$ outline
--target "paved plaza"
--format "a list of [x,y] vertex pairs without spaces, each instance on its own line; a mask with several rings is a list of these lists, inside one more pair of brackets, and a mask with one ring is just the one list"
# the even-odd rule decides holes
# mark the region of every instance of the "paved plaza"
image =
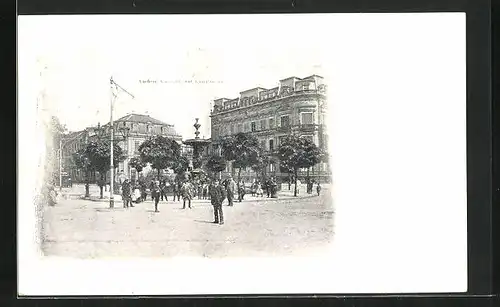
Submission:
[[[209,200],[192,200],[193,209],[182,209],[182,201],[174,202],[170,196],[168,202],[159,202],[159,213],[154,213],[154,204],[150,199],[125,210],[120,200],[115,203],[115,209],[109,209],[109,202],[94,198],[90,200],[74,198],[62,198],[55,207],[44,207],[43,224],[43,251],[48,255],[85,258],[102,257],[156,257],[189,256],[221,257],[228,256],[270,256],[297,255],[323,250],[333,239],[333,206],[328,186],[324,186],[321,196],[307,194],[302,190],[299,197],[294,198],[291,191],[285,190],[280,193],[280,199],[272,199],[248,196],[242,203],[236,202],[233,207],[228,207],[226,199],[223,206],[225,221],[224,225],[213,224],[213,210]],[[76,186],[63,192],[67,195],[80,193],[81,187]],[[95,195],[95,190],[91,190],[91,194]]]

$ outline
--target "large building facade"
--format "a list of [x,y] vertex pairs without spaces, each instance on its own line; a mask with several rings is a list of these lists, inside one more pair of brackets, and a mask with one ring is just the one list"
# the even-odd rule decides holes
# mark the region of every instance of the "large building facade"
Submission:
[[[290,77],[279,81],[279,86],[269,89],[258,87],[240,92],[240,97],[232,99],[222,98],[215,100],[211,116],[211,138],[215,148],[218,141],[223,137],[241,132],[251,133],[257,137],[262,147],[274,158],[274,162],[267,168],[267,173],[282,179],[289,175],[280,173],[279,162],[275,154],[280,145],[282,138],[293,133],[311,140],[320,147],[328,151],[328,141],[326,117],[327,113],[326,85],[322,76],[314,75],[304,78]],[[328,165],[322,162],[309,170],[309,175],[324,182],[330,180],[330,171]],[[243,170],[242,175],[245,180],[250,180],[256,176],[251,170]],[[298,178],[306,176],[307,170],[301,170]],[[226,174],[233,172],[230,163],[226,169]]]
[[[129,164],[131,158],[139,156],[138,147],[147,139],[154,136],[161,135],[173,139],[181,145],[182,137],[176,131],[173,125],[165,123],[148,115],[136,114],[129,114],[114,121],[114,137],[118,144],[122,149],[125,155],[125,160],[116,167],[116,178],[122,174],[129,178],[136,178],[138,173]],[[63,153],[66,168],[75,181],[83,181],[84,174],[75,168],[71,162],[72,153],[85,146],[90,141],[100,138],[110,140],[110,123],[105,125],[96,127],[90,127],[82,131],[73,133],[73,137],[67,137],[68,141],[64,144]],[[109,171],[106,176],[109,181]],[[96,179],[92,178],[93,182]]]

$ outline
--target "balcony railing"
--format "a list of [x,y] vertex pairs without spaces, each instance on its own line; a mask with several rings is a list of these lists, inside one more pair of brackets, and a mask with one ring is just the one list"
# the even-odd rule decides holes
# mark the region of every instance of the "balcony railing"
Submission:
[[227,106],[226,108],[222,107],[217,107],[211,110],[210,113],[212,115],[225,112],[242,108],[250,107],[256,105],[270,101],[284,98],[288,97],[301,95],[308,94],[318,94],[325,95],[325,91],[323,90],[310,89],[306,90],[299,89],[289,92],[288,94],[284,94],[266,98],[264,99],[260,99],[256,100],[252,103],[244,105],[240,104],[232,105]]

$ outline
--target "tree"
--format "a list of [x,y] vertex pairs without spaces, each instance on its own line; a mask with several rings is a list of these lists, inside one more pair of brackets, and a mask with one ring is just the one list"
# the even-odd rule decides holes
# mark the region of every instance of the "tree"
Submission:
[[130,167],[132,167],[139,173],[141,172],[146,165],[147,164],[143,163],[139,157],[132,157],[129,162]]
[[233,166],[238,168],[238,183],[240,180],[241,174],[241,170],[244,168],[253,166],[259,164],[259,157],[261,156],[262,150],[260,147],[258,140],[255,136],[247,133],[239,133],[235,135],[223,138],[221,143],[223,156],[228,161],[233,161]]
[[258,157],[256,163],[251,166],[252,170],[258,174],[260,173],[263,181],[266,176],[265,177],[266,168],[272,163],[272,159],[269,155],[265,155],[264,152],[260,152]]
[[295,185],[294,196],[297,196],[297,174],[299,168],[308,168],[320,162],[323,158],[324,154],[322,150],[311,141],[308,139],[300,137],[296,135],[289,135],[284,138],[279,149],[278,153],[283,166],[293,169]]
[[158,174],[158,179],[160,179],[160,171],[163,169],[176,167],[180,156],[180,146],[175,140],[159,135],[145,141],[139,146],[138,150],[140,153],[141,162],[146,163],[150,163],[152,167],[157,170]]
[[214,173],[214,178],[216,173],[217,174],[223,171],[226,167],[226,161],[223,156],[217,155],[211,155],[208,159],[205,166],[210,172]]
[[288,190],[292,189],[291,188],[292,179],[291,177],[292,173],[293,175],[294,169],[287,164],[287,161],[280,161],[279,165],[281,174],[282,173],[287,173],[288,175]]
[[[110,169],[110,143],[102,140],[98,140],[90,142],[86,147],[85,150],[87,156],[90,161],[92,169],[98,171],[101,177],[98,183],[100,190],[100,198],[103,198],[103,189],[105,182],[105,176],[106,172]],[[125,159],[123,151],[121,147],[114,143],[113,146],[113,164],[116,169],[119,163]]]
[[179,157],[172,168],[172,169],[176,175],[176,180],[179,180],[179,178],[182,178],[189,166],[189,162],[190,162],[188,158],[184,156],[179,156]]
[[85,174],[85,197],[90,197],[89,188],[89,179],[91,168],[91,164],[90,160],[87,155],[86,152],[85,148],[83,148],[72,154],[72,160],[76,168],[83,171]]

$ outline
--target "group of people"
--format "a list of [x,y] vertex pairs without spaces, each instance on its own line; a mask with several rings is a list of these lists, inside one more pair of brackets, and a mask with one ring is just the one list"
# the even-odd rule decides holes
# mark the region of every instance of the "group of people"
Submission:
[[312,180],[308,181],[306,186],[306,190],[308,194],[312,194],[313,193],[313,189],[315,183],[316,185],[316,191],[318,196],[319,196],[321,191],[321,187],[320,183],[315,181],[316,180]]
[[[176,197],[180,200],[181,195],[183,199],[183,209],[186,209],[186,203],[191,210],[191,201],[196,195],[200,199],[210,199],[211,203],[214,208],[214,223],[223,224],[224,220],[222,209],[222,202],[228,197],[230,207],[233,205],[234,194],[234,190],[231,190],[231,184],[225,185],[221,185],[217,179],[210,182],[196,182],[194,183],[189,180],[175,182],[173,185],[174,201]],[[140,202],[146,200],[146,191],[143,184],[138,183],[134,186],[129,179],[125,179],[122,184],[121,188],[122,192],[122,199],[124,204],[124,208],[134,207],[133,202]],[[159,212],[158,205],[160,198],[168,202],[166,186],[168,186],[165,181],[153,180],[150,184],[151,197],[154,202],[155,212]]]
[[[155,212],[159,212],[158,205],[160,200],[168,201],[167,193],[170,187],[173,193],[173,200],[180,201],[181,196],[183,200],[183,209],[192,208],[190,201],[196,197],[199,199],[209,199],[214,209],[214,223],[223,224],[224,220],[222,208],[223,201],[227,198],[228,202],[228,206],[234,206],[235,193],[239,202],[243,200],[246,193],[244,181],[235,182],[233,178],[230,176],[221,182],[217,179],[201,181],[202,180],[191,180],[187,179],[183,181],[169,182],[165,180],[152,180],[149,186],[152,201],[154,202]],[[147,194],[147,188],[143,181],[132,184],[129,179],[125,179],[121,186],[124,208],[134,207],[133,203],[139,203],[146,200]],[[277,186],[276,179],[273,177],[261,182],[257,180],[252,183],[250,187],[252,196],[257,196],[264,197],[264,190],[269,198],[276,198]],[[315,181],[312,180],[307,183],[307,193],[311,194]],[[322,187],[317,182],[316,186],[317,194],[319,195]]]

